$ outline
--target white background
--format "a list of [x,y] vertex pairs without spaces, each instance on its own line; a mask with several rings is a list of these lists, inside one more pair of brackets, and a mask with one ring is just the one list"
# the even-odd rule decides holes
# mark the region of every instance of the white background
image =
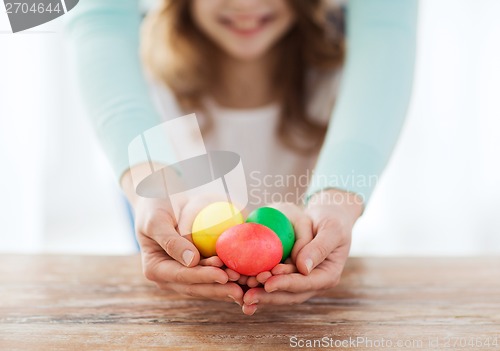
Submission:
[[[500,0],[421,0],[418,53],[414,92],[406,125],[400,141],[366,212],[355,227],[352,255],[483,255],[500,253],[500,23]],[[85,116],[75,88],[60,19],[26,32],[11,34],[4,8],[0,5],[0,252],[48,252],[125,254],[135,251],[123,199]]]

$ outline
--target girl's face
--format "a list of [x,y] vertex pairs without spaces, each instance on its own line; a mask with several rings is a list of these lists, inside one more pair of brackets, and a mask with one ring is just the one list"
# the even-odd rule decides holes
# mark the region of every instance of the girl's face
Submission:
[[235,58],[242,60],[252,60],[263,56],[288,30],[295,21],[295,16],[286,0],[193,0],[191,11],[195,23],[201,31],[219,46],[225,52]]

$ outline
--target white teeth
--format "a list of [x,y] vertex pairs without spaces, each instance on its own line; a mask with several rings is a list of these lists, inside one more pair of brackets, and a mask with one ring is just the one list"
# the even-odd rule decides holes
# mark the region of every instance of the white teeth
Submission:
[[260,21],[256,19],[254,20],[248,20],[240,21],[236,21],[232,23],[233,27],[240,30],[251,30],[256,28],[259,26],[260,22]]

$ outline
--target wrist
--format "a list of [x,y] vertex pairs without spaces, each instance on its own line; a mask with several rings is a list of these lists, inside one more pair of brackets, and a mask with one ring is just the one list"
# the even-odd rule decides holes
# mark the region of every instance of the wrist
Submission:
[[148,177],[152,174],[152,169],[161,169],[164,165],[157,163],[143,163],[134,166],[124,172],[120,180],[120,185],[134,212],[141,211],[140,208],[146,208],[168,212],[170,217],[175,218],[174,211],[170,202],[165,196],[166,188],[164,183],[160,184],[161,190],[165,189],[164,192],[154,193],[155,192],[143,194],[138,193],[137,187]]
[[326,206],[335,208],[337,210],[341,210],[347,213],[355,220],[361,216],[364,210],[365,205],[362,197],[355,193],[335,188],[328,188],[314,193],[310,196],[306,207],[311,208],[319,206]]
[[120,180],[120,185],[132,208],[136,207],[137,203],[142,197],[137,194],[137,187],[140,182],[144,179],[151,174],[151,168],[152,166],[148,163],[143,163],[134,166],[128,169],[122,176]]

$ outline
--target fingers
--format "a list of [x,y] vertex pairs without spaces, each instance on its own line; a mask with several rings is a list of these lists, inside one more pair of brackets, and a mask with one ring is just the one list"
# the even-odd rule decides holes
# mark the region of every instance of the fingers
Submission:
[[276,275],[285,274],[296,273],[298,272],[297,268],[295,264],[280,264],[276,266],[271,270],[272,275]]
[[256,287],[260,284],[257,280],[256,277],[252,276],[250,277],[248,277],[246,284],[248,287],[252,288]]
[[246,279],[245,283],[248,287],[253,288],[265,283],[269,277],[270,278],[273,274],[269,271],[264,271],[255,276],[246,277]]
[[325,260],[328,255],[341,245],[344,238],[338,227],[334,225],[328,225],[328,223],[319,227],[316,236],[297,253],[296,265],[298,269],[302,274],[307,275],[311,273],[315,267]]
[[175,229],[171,217],[168,213],[155,211],[146,222],[145,228],[141,229],[141,233],[155,241],[159,244],[168,255],[178,262],[188,267],[192,267],[197,265],[200,259],[200,254],[192,242],[181,236]]
[[267,271],[259,273],[256,277],[256,279],[259,283],[264,284],[267,280],[269,278],[272,276],[272,273],[268,271]]
[[240,275],[239,273],[234,271],[229,268],[225,268],[225,271],[228,276],[229,281],[238,281],[240,279]]
[[251,315],[255,313],[257,309],[262,309],[263,306],[270,305],[288,305],[299,304],[314,296],[317,292],[312,291],[296,294],[297,293],[281,292],[275,292],[271,293],[267,292],[262,288],[251,288],[243,295],[243,303],[242,310],[244,314]]
[[242,275],[240,275],[240,277],[237,282],[239,282],[237,283],[241,285],[245,285],[247,284],[248,276]]
[[168,283],[159,284],[160,288],[165,289],[170,289],[182,294],[194,297],[205,298],[222,301],[235,302],[241,306],[243,302],[243,290],[236,283],[228,283],[223,285],[219,284],[191,284]]
[[[214,256],[200,260],[199,265],[204,266],[210,266],[215,267],[222,268],[224,264],[221,259],[217,256]],[[223,268],[227,275],[229,281],[236,281],[240,278],[240,274],[237,272],[229,268],[225,267],[226,268]]]
[[301,216],[298,218],[294,218],[292,223],[294,227],[296,238],[290,257],[292,258],[293,262],[296,262],[298,253],[302,250],[303,247],[313,240],[313,236],[312,223],[308,216],[305,215],[305,213],[301,212]]
[[251,288],[253,288],[265,283],[268,278],[272,276],[271,272],[267,271],[259,273],[257,276],[249,276],[239,275],[239,278],[237,279],[238,283],[242,285],[246,285]]
[[270,293],[274,292],[278,290],[282,291],[286,291],[295,293],[304,292],[323,289],[324,285],[325,277],[317,276],[325,272],[321,271],[313,271],[310,275],[306,276],[300,273],[294,273],[275,276],[269,278],[264,286],[266,292]]
[[221,269],[216,267],[204,266],[186,267],[173,260],[167,259],[163,259],[163,260],[155,262],[148,261],[145,265],[145,271],[144,273],[147,279],[160,283],[165,283],[170,282],[187,284],[206,283],[215,283],[224,284],[228,282],[228,275]]
[[295,273],[279,275],[275,275],[267,280],[264,287],[267,292],[284,291],[295,293],[301,293],[311,291],[319,291],[331,288],[335,286],[339,283],[341,276],[348,254],[348,248],[342,247],[332,253],[318,266],[308,275],[304,275],[300,273]]
[[248,305],[244,304],[242,306],[242,312],[246,315],[252,315],[256,312],[258,307],[257,304],[252,305]]
[[260,272],[257,276],[253,276],[247,277],[246,284],[248,287],[253,288],[265,283],[272,275],[272,273],[268,271]]
[[217,256],[213,256],[211,257],[202,259],[199,261],[199,265],[204,266],[208,266],[219,267],[219,268],[223,266],[223,263],[221,259]]

